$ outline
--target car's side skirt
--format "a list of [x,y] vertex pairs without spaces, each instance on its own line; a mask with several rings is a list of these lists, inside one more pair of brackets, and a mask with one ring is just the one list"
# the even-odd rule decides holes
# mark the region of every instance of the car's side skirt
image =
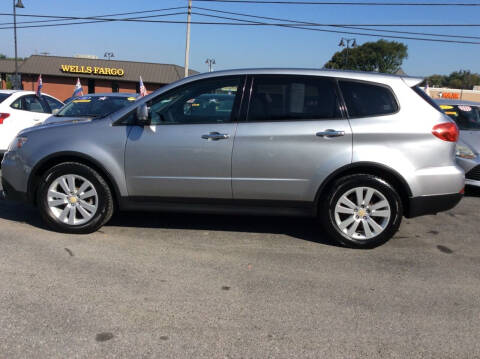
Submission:
[[200,213],[223,214],[257,215],[302,216],[312,217],[316,216],[316,207],[313,202],[284,201],[246,200],[191,198],[155,197],[122,197],[119,204],[120,210],[131,211],[158,211],[181,212]]

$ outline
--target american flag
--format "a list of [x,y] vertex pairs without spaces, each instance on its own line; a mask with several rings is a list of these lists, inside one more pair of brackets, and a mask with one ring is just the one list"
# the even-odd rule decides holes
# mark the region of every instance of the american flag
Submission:
[[139,86],[140,96],[142,96],[142,97],[147,95],[147,91],[142,79],[141,75],[140,77]]
[[36,94],[39,98],[41,95],[41,90],[43,86],[43,84],[41,74],[40,74],[37,81],[37,89]]
[[80,79],[78,77],[77,80],[74,90],[72,98],[73,97],[83,96],[83,89],[81,85]]

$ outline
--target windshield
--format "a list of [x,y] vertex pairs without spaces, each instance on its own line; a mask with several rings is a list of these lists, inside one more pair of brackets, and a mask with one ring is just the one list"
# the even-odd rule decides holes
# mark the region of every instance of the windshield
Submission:
[[463,105],[440,105],[441,108],[445,113],[447,115],[455,121],[460,130],[480,130],[480,108],[478,107]]
[[0,93],[0,103],[4,101],[4,100],[10,96],[10,94],[8,94]]
[[73,100],[62,108],[56,115],[58,117],[104,117],[134,102],[137,98],[133,97],[105,96],[83,96]]

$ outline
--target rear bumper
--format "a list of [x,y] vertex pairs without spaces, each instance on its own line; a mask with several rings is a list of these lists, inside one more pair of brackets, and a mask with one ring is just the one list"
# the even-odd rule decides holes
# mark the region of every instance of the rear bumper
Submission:
[[459,193],[455,193],[453,194],[440,195],[428,196],[422,196],[409,198],[409,202],[408,209],[405,215],[408,218],[418,217],[419,216],[433,214],[440,212],[449,210],[453,208],[459,203],[463,196],[463,194]]

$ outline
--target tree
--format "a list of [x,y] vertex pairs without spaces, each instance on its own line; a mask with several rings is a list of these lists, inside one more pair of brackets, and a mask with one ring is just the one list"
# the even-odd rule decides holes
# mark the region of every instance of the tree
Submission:
[[427,80],[430,86],[440,87],[444,87],[460,89],[472,89],[476,85],[480,85],[480,74],[472,73],[468,70],[453,71],[450,75],[433,75],[427,78]]
[[[395,73],[400,69],[403,62],[408,56],[408,47],[402,43],[391,41],[382,40],[375,42],[369,42],[357,47],[343,50],[334,54],[330,61],[325,64],[325,68],[334,69],[344,69],[388,73]],[[348,62],[347,59],[347,50],[348,52]]]

